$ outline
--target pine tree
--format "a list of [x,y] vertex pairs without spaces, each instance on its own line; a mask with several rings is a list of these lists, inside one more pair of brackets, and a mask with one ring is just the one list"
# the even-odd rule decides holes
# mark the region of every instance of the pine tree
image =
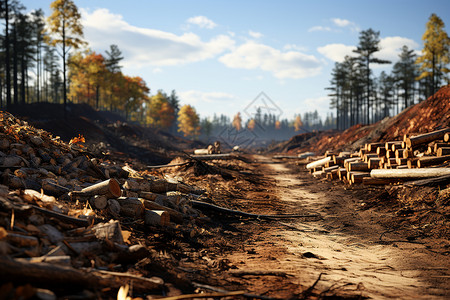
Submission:
[[414,50],[410,50],[406,45],[402,47],[402,51],[400,55],[399,54],[400,59],[393,67],[393,71],[394,79],[397,85],[401,88],[403,92],[400,96],[402,96],[404,101],[404,108],[408,107],[409,105],[413,104],[414,100],[413,98],[415,89],[415,79],[418,75],[417,68],[414,63],[416,59],[416,55],[414,54]]
[[424,47],[422,50],[422,55],[417,58],[416,63],[420,65],[419,69],[422,73],[416,78],[419,80],[426,78],[430,78],[428,92],[430,93],[427,96],[433,95],[437,90],[446,73],[450,72],[447,66],[450,62],[450,40],[448,35],[444,29],[445,25],[441,18],[434,14],[432,14],[429,19],[426,25],[426,30],[422,37],[424,43]]
[[46,38],[46,41],[52,46],[61,45],[62,49],[61,55],[63,60],[63,86],[64,108],[64,113],[66,116],[67,96],[67,83],[66,74],[68,54],[71,48],[77,49],[86,44],[81,38],[83,37],[83,29],[81,23],[81,16],[75,3],[71,0],[56,0],[50,4],[53,11],[50,17],[48,17],[48,27],[49,33],[53,38]]
[[376,52],[380,51],[379,45],[380,39],[379,40],[380,31],[377,32],[372,29],[368,29],[360,32],[359,44],[356,50],[353,50],[353,52],[358,53],[360,62],[364,67],[365,75],[366,99],[366,122],[369,123],[370,122],[371,96],[371,72],[370,65],[371,63],[382,64],[386,64],[390,63],[390,61],[378,59],[373,56]]

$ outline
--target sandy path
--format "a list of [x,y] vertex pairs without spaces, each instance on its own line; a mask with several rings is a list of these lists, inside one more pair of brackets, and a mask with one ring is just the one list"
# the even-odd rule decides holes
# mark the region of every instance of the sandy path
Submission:
[[[316,280],[321,273],[321,278],[316,287],[317,294],[346,296],[355,295],[377,299],[446,299],[450,297],[448,286],[450,286],[449,275],[450,260],[448,256],[435,254],[425,249],[425,245],[405,242],[387,243],[380,242],[379,237],[386,229],[377,224],[376,219],[384,217],[371,210],[358,210],[358,199],[354,199],[336,189],[328,191],[329,185],[313,179],[307,174],[296,173],[284,163],[271,163],[270,159],[257,155],[257,160],[264,169],[264,174],[276,181],[273,191],[284,208],[286,213],[320,213],[324,219],[311,221],[305,220],[286,220],[272,223],[270,229],[259,234],[250,245],[244,247],[255,250],[232,255],[229,259],[242,269],[259,270],[263,269],[280,271],[288,273],[291,285],[285,289],[297,289],[291,293],[297,295]],[[265,283],[254,283],[254,289],[264,290],[264,285],[268,290],[268,278]]]

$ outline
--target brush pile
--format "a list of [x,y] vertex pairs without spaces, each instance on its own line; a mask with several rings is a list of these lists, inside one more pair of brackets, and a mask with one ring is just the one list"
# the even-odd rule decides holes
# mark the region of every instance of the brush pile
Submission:
[[54,299],[61,297],[98,298],[94,291],[117,293],[118,289],[132,283],[134,291],[161,294],[165,288],[164,281],[147,271],[143,274],[137,271],[132,272],[128,269],[142,259],[151,257],[150,249],[141,244],[132,244],[130,236],[134,227],[154,233],[178,227],[195,228],[195,219],[203,215],[190,205],[190,200],[199,198],[204,191],[180,182],[155,177],[144,171],[135,171],[131,165],[120,166],[110,160],[97,158],[83,147],[83,136],[75,137],[69,144],[43,130],[37,129],[5,112],[0,113],[0,299],[13,295],[17,298],[28,298],[34,295],[39,299]]

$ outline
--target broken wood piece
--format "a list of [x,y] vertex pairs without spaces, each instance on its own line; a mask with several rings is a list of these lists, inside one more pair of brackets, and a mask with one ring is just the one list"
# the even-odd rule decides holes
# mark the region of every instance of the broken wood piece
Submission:
[[111,178],[111,179],[106,180],[90,186],[85,188],[80,191],[73,191],[70,193],[74,196],[78,196],[87,197],[98,195],[104,195],[109,198],[117,198],[121,196],[121,191],[119,183],[115,179]]
[[187,161],[186,162],[171,164],[160,165],[150,166],[146,166],[146,168],[151,169],[168,168],[173,167],[182,166],[186,165],[190,163],[191,162]]
[[446,175],[450,175],[450,168],[423,168],[419,169],[377,169],[371,170],[370,175],[373,178],[426,178],[437,177]]
[[124,241],[121,228],[119,221],[115,220],[111,220],[110,222],[106,223],[100,223],[91,228],[97,238],[101,240],[109,240],[119,244],[124,244]]
[[169,225],[170,221],[170,214],[167,212],[163,210],[150,210],[146,209],[145,211],[144,220],[145,224],[150,225],[154,225],[165,226]]
[[431,132],[411,137],[407,137],[405,141],[407,147],[411,148],[415,146],[423,144],[428,143],[434,140],[444,139],[445,142],[445,134],[450,132],[450,128],[443,128],[445,129],[438,130]]
[[320,167],[324,166],[327,162],[331,161],[331,157],[326,157],[321,159],[320,159],[310,163],[306,165],[306,168],[308,169],[317,168],[315,167]]

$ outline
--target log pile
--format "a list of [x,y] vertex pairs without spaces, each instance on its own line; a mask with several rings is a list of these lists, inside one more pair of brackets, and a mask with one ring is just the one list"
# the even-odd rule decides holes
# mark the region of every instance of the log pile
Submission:
[[[45,131],[37,129],[5,112],[0,113],[0,281],[11,285],[1,287],[4,291],[14,286],[28,283],[55,296],[54,292],[69,287],[91,288],[95,290],[119,288],[128,283],[132,283],[134,289],[145,291],[161,290],[165,284],[161,278],[140,278],[126,272],[110,272],[105,270],[116,264],[134,263],[149,255],[148,249],[140,244],[133,245],[127,240],[130,233],[122,229],[122,221],[153,230],[183,224],[192,227],[195,217],[203,215],[191,206],[190,199],[197,199],[203,191],[193,186],[152,176],[142,171],[136,171],[130,165],[118,166],[113,162],[96,158],[82,147],[81,136],[67,144]],[[86,290],[79,298],[93,298]]]
[[310,171],[313,176],[320,178],[326,178],[330,180],[339,179],[349,184],[381,185],[392,184],[419,179],[439,177],[445,176],[450,177],[450,128],[442,129],[419,135],[405,135],[402,141],[375,142],[366,144],[359,151],[334,153],[330,151],[326,152],[324,157],[307,164],[306,167]]

